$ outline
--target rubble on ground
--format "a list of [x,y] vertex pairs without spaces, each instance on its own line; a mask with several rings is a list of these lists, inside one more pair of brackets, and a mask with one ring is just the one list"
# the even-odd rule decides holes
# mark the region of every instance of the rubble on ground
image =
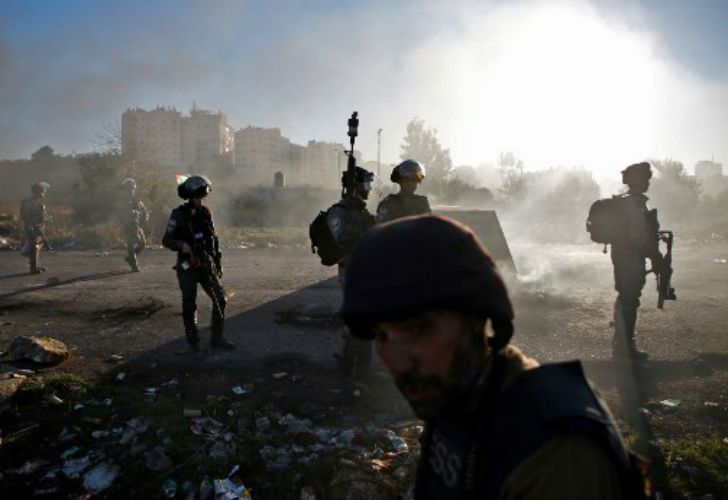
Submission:
[[14,361],[31,361],[39,364],[48,365],[56,365],[66,360],[70,355],[67,347],[63,342],[49,337],[33,336],[17,336],[8,349],[7,353]]

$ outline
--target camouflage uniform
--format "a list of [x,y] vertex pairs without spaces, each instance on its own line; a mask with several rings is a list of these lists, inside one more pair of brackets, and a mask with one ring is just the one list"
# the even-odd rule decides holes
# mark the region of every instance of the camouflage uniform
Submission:
[[635,328],[641,293],[646,281],[646,258],[654,258],[657,252],[657,221],[651,219],[647,205],[648,197],[640,193],[629,193],[621,196],[624,221],[624,237],[611,245],[611,258],[614,268],[615,289],[618,293],[614,308],[615,337],[614,342],[615,351],[620,352],[626,349],[635,351]]
[[133,195],[130,195],[123,203],[121,211],[121,231],[127,247],[127,256],[125,260],[131,267],[133,271],[139,271],[137,257],[146,246],[146,239],[143,226],[148,220],[148,212],[143,202]]
[[[179,284],[182,294],[182,313],[186,338],[189,344],[196,348],[199,341],[196,308],[197,289],[198,283],[212,300],[211,337],[211,346],[223,342],[224,319],[227,297],[216,271],[221,270],[221,254],[218,240],[214,227],[211,210],[204,206],[197,208],[191,203],[186,203],[173,210],[163,238],[163,246],[178,252],[176,270]],[[187,243],[193,249],[194,257],[182,252],[183,243]]]
[[[345,279],[346,267],[354,247],[363,233],[375,224],[375,219],[367,210],[365,201],[353,196],[347,196],[329,210],[327,221],[330,230],[336,242],[342,250],[342,256],[339,262],[338,278],[339,282],[343,289]],[[366,371],[371,361],[371,345],[367,342],[354,338],[348,332],[344,334],[344,346],[341,361],[341,369],[349,374],[355,369],[359,373]]]
[[40,251],[45,241],[46,206],[42,197],[33,196],[22,201],[20,209],[21,216],[24,226],[24,236],[29,249],[28,255],[30,268],[30,273],[38,273],[46,270],[39,265]]
[[400,218],[415,215],[430,214],[431,210],[427,196],[413,194],[398,193],[391,194],[384,198],[378,205],[376,219],[378,223],[386,222]]

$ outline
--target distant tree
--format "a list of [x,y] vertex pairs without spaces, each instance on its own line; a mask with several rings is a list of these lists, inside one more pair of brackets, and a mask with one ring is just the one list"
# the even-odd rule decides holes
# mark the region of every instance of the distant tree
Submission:
[[679,221],[692,215],[700,200],[701,189],[699,181],[693,176],[689,175],[681,162],[669,158],[662,160],[648,160],[657,172],[652,180],[650,189],[648,193],[651,199],[651,205],[659,209],[661,216],[661,221]]
[[427,172],[427,179],[424,188],[434,194],[440,195],[443,191],[443,183],[452,169],[452,164],[449,149],[444,149],[437,138],[437,131],[432,128],[425,128],[425,121],[415,117],[407,124],[406,135],[403,139],[400,156],[402,160],[410,158],[418,161],[425,165]]
[[525,196],[527,189],[527,177],[524,173],[524,169],[523,162],[519,159],[511,152],[501,152],[499,156],[498,168],[502,178],[502,184],[499,190],[508,200],[513,201],[522,200]]
[[46,159],[53,158],[55,153],[53,148],[47,145],[46,145],[33,152],[30,159],[34,161]]
[[112,123],[108,123],[104,125],[101,131],[96,134],[95,138],[91,140],[95,153],[110,155],[122,155],[122,136],[120,123],[117,121]]

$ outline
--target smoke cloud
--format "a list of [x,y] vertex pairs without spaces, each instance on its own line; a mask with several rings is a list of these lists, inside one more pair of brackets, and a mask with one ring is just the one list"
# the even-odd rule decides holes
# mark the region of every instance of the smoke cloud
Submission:
[[[633,2],[614,2],[605,8],[588,1],[450,2],[365,2],[352,4],[296,2],[284,4],[223,1],[148,4],[128,2],[85,5],[83,12],[71,10],[56,24],[49,24],[41,13],[22,27],[0,20],[0,57],[0,158],[26,156],[45,143],[62,152],[85,151],[104,123],[115,122],[128,106],[171,105],[186,109],[195,100],[199,106],[225,111],[232,125],[278,126],[293,141],[342,140],[346,116],[355,108],[362,116],[360,147],[367,159],[376,158],[376,129],[383,128],[382,159],[395,162],[407,120],[418,115],[437,128],[442,143],[451,149],[454,163],[475,165],[494,161],[500,151],[513,150],[531,169],[557,165],[588,166],[600,177],[642,158],[672,156],[689,165],[714,153],[717,161],[728,159],[728,83],[691,72],[672,59],[663,37],[649,27],[649,13]],[[1,10],[52,8],[8,3]]]

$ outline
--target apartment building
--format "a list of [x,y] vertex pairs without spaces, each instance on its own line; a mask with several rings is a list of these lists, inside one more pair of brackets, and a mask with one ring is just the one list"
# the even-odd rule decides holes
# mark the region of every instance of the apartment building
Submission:
[[131,108],[122,114],[122,152],[134,160],[163,166],[187,168],[218,161],[221,157],[232,156],[234,150],[233,129],[228,125],[226,116],[220,112],[215,113],[193,106],[189,116],[184,116],[175,108],[159,106],[151,110]]

